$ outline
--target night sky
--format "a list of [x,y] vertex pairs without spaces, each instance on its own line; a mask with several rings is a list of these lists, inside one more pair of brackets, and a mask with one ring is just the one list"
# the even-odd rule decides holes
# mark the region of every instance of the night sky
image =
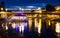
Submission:
[[[20,6],[34,6],[39,7],[39,6],[43,7],[47,4],[58,5],[60,5],[60,0],[3,0],[5,3],[5,7],[9,7]],[[1,3],[2,0],[0,0]]]

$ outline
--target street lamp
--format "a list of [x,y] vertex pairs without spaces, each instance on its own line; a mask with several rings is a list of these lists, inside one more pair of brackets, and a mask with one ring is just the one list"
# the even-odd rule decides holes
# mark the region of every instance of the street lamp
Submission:
[[8,11],[7,7],[5,10]]

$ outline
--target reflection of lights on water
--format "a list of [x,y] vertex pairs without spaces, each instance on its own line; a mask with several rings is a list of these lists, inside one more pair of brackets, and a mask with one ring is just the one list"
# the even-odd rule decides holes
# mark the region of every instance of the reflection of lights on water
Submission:
[[19,26],[19,32],[21,32],[21,26]]
[[19,27],[19,23],[14,24],[17,26],[14,27],[18,28]]
[[6,24],[6,30],[8,30],[8,26]]
[[19,27],[19,32],[24,32],[24,26],[22,25],[20,26]]
[[21,22],[17,23],[12,23],[12,28],[15,29],[17,30],[15,31],[24,32],[24,28],[26,27],[27,29],[27,22]]
[[38,33],[41,33],[41,29],[42,28],[38,27]]
[[24,30],[24,26],[20,26],[22,27],[22,33]]
[[41,25],[42,25],[41,21],[43,20],[39,19],[38,31],[38,33],[41,33]]
[[59,33],[60,33],[60,23],[56,23],[56,32]]
[[36,23],[36,27],[38,27],[38,25],[40,24]]
[[14,23],[12,23],[12,28],[15,29],[16,28],[16,24]]
[[48,21],[49,27],[50,25],[50,21]]
[[6,22],[6,30],[8,30],[8,27]]
[[24,25],[25,26],[27,27],[27,22],[25,22]]
[[35,19],[35,28],[38,27],[37,19]]
[[31,28],[32,24],[32,19],[30,17],[28,21],[29,26],[29,30]]
[[19,32],[24,32],[24,23],[20,22],[19,27]]

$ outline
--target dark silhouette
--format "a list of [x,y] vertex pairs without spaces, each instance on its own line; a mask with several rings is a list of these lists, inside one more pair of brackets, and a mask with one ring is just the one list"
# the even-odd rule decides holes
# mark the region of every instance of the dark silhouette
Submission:
[[46,7],[46,11],[51,12],[57,10],[54,8],[55,7],[49,4],[47,4]]
[[47,30],[47,32],[46,37],[49,38],[56,38],[58,37],[54,34],[57,33],[52,29],[51,25]]
[[[0,11],[5,11],[5,6],[3,1],[0,3]],[[2,10],[1,9],[2,7],[4,9]]]
[[34,10],[30,11],[32,12],[36,11]]

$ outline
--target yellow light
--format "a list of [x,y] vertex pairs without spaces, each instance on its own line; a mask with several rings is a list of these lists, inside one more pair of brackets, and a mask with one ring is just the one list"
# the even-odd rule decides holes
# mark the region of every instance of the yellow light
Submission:
[[49,27],[51,24],[51,22],[49,20],[48,23]]
[[36,10],[35,11],[35,12],[40,13],[42,13],[42,9],[40,7]]
[[42,17],[42,15],[39,15],[39,17]]
[[41,13],[42,13],[42,10],[37,10],[34,12]]
[[38,26],[37,21],[37,19],[34,20],[35,24],[35,28]]
[[29,28],[33,27],[32,26],[32,19],[30,17],[28,21],[29,24]]
[[42,21],[43,20],[39,19],[39,24],[38,29],[38,33],[42,33],[41,32]]
[[28,15],[28,17],[32,17],[32,15]]
[[41,29],[42,28],[38,27],[38,33],[41,33]]
[[34,15],[32,16],[35,17],[38,15],[36,14]]
[[6,13],[3,11],[1,12],[0,13]]
[[56,10],[60,10],[60,7],[59,7],[57,8],[56,9]]
[[55,29],[57,33],[60,33],[60,23],[57,23],[56,25],[56,29]]
[[59,18],[59,16],[57,15],[51,15],[47,14],[48,18]]

